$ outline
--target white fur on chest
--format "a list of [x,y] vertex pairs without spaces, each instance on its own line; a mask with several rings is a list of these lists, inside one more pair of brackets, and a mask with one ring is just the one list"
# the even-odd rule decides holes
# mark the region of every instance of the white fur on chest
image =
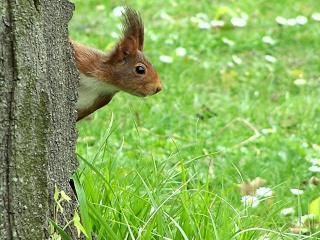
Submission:
[[78,99],[76,103],[76,109],[78,110],[83,109],[87,109],[91,107],[96,99],[101,96],[104,95],[110,95],[114,94],[119,91],[119,89],[110,84],[109,84],[98,79],[94,77],[88,77],[82,74],[80,74],[80,85],[78,88]]

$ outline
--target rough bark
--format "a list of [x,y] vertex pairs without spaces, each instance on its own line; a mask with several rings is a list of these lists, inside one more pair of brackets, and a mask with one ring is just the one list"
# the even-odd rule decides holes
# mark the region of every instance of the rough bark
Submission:
[[[53,216],[53,196],[55,184],[72,198],[73,202],[65,206],[67,220],[71,220],[75,209],[75,200],[68,183],[71,175],[77,168],[75,150],[76,135],[74,106],[76,99],[77,75],[72,56],[72,49],[67,40],[68,32],[68,23],[72,15],[73,5],[66,0],[23,0],[19,1],[9,0],[0,0],[0,145],[0,239],[48,239],[49,218]],[[65,223],[61,217],[60,223],[63,227]]]

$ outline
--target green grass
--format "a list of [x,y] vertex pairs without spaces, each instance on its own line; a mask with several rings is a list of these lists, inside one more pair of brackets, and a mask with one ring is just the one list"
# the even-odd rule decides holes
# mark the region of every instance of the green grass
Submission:
[[[308,207],[311,201],[319,197],[319,185],[307,184],[311,178],[320,176],[308,170],[311,158],[320,158],[320,152],[313,144],[320,145],[319,63],[320,49],[320,22],[312,20],[311,15],[320,9],[320,1],[311,0],[299,1],[292,0],[274,1],[258,0],[230,1],[152,1],[139,0],[127,2],[140,11],[145,23],[145,53],[157,69],[164,85],[163,91],[154,96],[143,99],[124,93],[117,94],[110,104],[77,124],[79,135],[77,149],[80,165],[76,180],[83,226],[89,232],[93,232],[101,239],[260,239],[267,236],[272,239],[316,239],[318,228],[312,229],[307,233],[293,233],[289,230],[298,220],[300,216],[308,214]],[[111,32],[121,33],[118,28],[119,19],[112,15],[112,11],[122,1],[75,0],[76,10],[70,26],[70,34],[74,40],[106,51],[118,40],[111,37]],[[256,208],[244,207],[237,184],[259,176],[267,181],[264,186],[273,189],[273,198],[260,202]],[[216,18],[225,21],[226,26],[222,28],[201,29],[190,19],[199,13],[205,13],[210,21]],[[294,18],[299,15],[307,16],[307,25],[281,26],[277,24],[275,17]],[[231,17],[239,17],[247,13],[248,19],[246,27],[233,27],[230,23]],[[295,212],[289,216],[280,215],[280,210],[293,206]],[[158,59],[162,54],[173,57],[173,63],[163,63]],[[177,56],[175,50],[182,46],[188,51],[185,57]],[[290,193],[291,188],[304,189],[304,194],[298,196]],[[261,41],[264,36],[269,36],[277,42],[273,45]],[[264,60],[267,54],[278,59],[274,63]],[[301,78],[306,80],[305,85],[297,85],[294,81]],[[233,41],[234,47],[224,43],[225,39]],[[241,59],[241,65],[234,62],[235,56]],[[273,133],[264,133],[264,129],[274,129]],[[259,134],[249,141],[245,141],[255,134],[254,129]],[[163,12],[171,17],[164,18]]]

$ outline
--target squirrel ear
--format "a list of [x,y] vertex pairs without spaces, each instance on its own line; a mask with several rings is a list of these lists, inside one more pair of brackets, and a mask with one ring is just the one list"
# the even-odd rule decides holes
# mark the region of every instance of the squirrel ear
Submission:
[[138,50],[138,46],[137,41],[133,38],[135,37],[130,36],[125,38],[124,38],[121,44],[121,48],[124,55],[134,55],[136,54]]

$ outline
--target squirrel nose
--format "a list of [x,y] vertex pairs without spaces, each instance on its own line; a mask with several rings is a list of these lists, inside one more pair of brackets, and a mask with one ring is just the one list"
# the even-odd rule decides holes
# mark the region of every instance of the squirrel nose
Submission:
[[161,91],[162,90],[162,86],[158,86],[156,89],[155,94]]

